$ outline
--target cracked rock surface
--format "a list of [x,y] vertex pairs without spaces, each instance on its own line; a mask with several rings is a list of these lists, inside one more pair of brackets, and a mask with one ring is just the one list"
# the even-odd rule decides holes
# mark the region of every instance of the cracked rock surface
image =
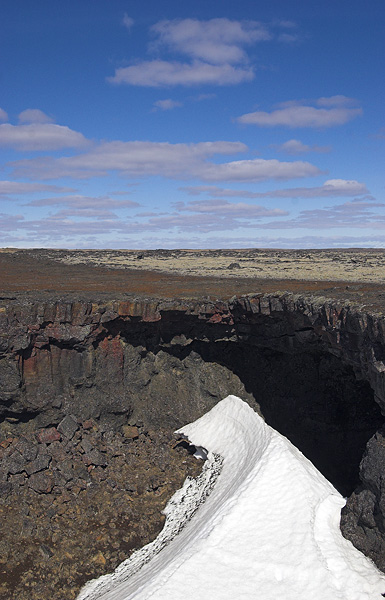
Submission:
[[24,432],[20,437],[12,437],[4,424],[0,436],[1,476],[0,491],[0,598],[7,600],[73,599],[86,581],[112,571],[135,550],[150,542],[161,530],[164,520],[161,511],[175,490],[181,487],[186,476],[196,476],[202,464],[176,444],[174,436],[167,430],[150,431],[142,427],[124,426],[120,432],[104,431],[92,420],[78,424],[71,416],[60,426]]

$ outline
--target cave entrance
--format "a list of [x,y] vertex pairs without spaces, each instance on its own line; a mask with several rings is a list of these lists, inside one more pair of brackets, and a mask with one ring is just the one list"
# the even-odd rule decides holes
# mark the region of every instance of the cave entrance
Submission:
[[[176,429],[196,419],[229,394],[238,395],[256,408],[257,402],[267,423],[290,440],[344,496],[349,496],[359,484],[359,467],[367,442],[383,426],[384,420],[369,383],[356,377],[353,368],[329,352],[324,345],[313,339],[310,343],[298,343],[294,351],[283,351],[279,341],[291,330],[278,322],[260,328],[259,324],[235,333],[233,327],[201,322],[191,315],[181,323],[177,315],[172,314],[158,322],[125,321],[117,319],[105,325],[106,335],[81,351],[74,347],[62,348],[57,345],[36,350],[33,358],[25,357],[23,369],[24,384],[18,387],[14,402],[4,412],[6,429],[22,430],[22,425],[40,427],[57,425],[66,414],[74,414],[79,420],[97,419],[104,430],[117,429],[128,422],[153,428],[164,427]],[[48,401],[55,393],[57,397],[54,404]],[[36,409],[36,399],[41,400],[41,409]],[[274,342],[276,347],[266,347]],[[269,338],[269,326],[273,334]]]
[[384,424],[384,418],[374,398],[374,394],[368,382],[356,378],[353,369],[331,354],[324,352],[287,354],[263,348],[258,348],[241,343],[217,342],[213,343],[200,343],[194,346],[204,360],[224,365],[240,378],[247,392],[251,393],[259,405],[267,423],[290,440],[344,496],[349,496],[359,483],[359,465],[368,440]]

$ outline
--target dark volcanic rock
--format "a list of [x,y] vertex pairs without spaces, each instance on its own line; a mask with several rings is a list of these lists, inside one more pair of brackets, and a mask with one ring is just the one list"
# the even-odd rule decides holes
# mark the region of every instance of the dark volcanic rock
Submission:
[[[105,454],[104,466],[86,466],[82,459],[85,455],[73,445],[64,451],[65,459],[54,463],[63,457],[64,442],[54,442],[45,448],[54,456],[48,468],[30,475],[11,475],[8,482],[0,483],[0,517],[2,525],[2,535],[0,539],[0,598],[11,600],[71,600],[76,597],[80,588],[87,580],[111,571],[135,550],[153,539],[162,527],[164,519],[160,512],[171,495],[182,483],[187,475],[196,476],[202,464],[187,453],[180,453],[170,432],[143,430],[136,440],[127,440],[122,434],[111,432]],[[97,451],[95,447],[104,445],[103,434],[94,427],[92,438],[87,430],[80,428],[76,433],[92,445],[86,445],[90,454]],[[43,446],[31,435],[25,437],[25,443]]]
[[37,445],[32,442],[25,437],[21,437],[17,443],[16,448],[22,455],[26,461],[32,461],[36,458],[38,450]]
[[61,436],[57,429],[54,427],[48,429],[44,429],[37,433],[36,437],[37,437],[38,442],[43,443],[49,443],[57,441],[61,438]]
[[385,481],[384,477],[385,469],[385,426],[368,441],[365,453],[360,466],[360,474],[362,485],[348,500],[346,507],[342,510],[341,529],[344,535],[353,542],[353,544],[365,554],[370,556],[379,568],[385,572]]
[[[279,293],[268,295],[256,294],[224,301],[210,300],[166,300],[125,298],[117,300],[76,299],[72,297],[3,299],[0,308],[0,480],[4,491],[27,487],[44,499],[58,488],[76,494],[86,491],[88,484],[104,482],[110,489],[120,489],[116,474],[126,463],[127,453],[115,439],[118,432],[126,444],[136,448],[145,442],[141,428],[172,430],[199,417],[229,393],[240,396],[263,413],[267,421],[296,444],[345,495],[352,495],[344,511],[342,526],[345,535],[384,568],[379,556],[384,553],[385,534],[383,526],[383,434],[379,431],[384,422],[380,407],[385,413],[385,320],[383,316],[368,314],[356,307],[330,300]],[[142,484],[131,477],[124,490],[142,490]],[[160,482],[155,477],[144,489],[154,491]],[[112,458],[121,461],[114,472],[108,472]],[[360,471],[361,482],[358,477],[358,466],[371,437]],[[33,433],[39,452],[29,442]]]
[[52,490],[54,483],[53,473],[42,472],[38,472],[31,475],[28,481],[28,486],[36,492],[48,494]]
[[72,415],[67,415],[59,424],[57,430],[62,434],[68,439],[72,439],[75,433],[78,429],[78,425],[76,419],[71,416]]
[[10,456],[4,460],[2,469],[7,473],[11,474],[15,474],[20,473],[24,471],[26,467],[26,461],[24,457],[17,451]]
[[49,465],[51,461],[51,457],[47,454],[40,454],[36,459],[26,465],[25,470],[29,476],[30,474],[36,473],[45,469],[48,468]]

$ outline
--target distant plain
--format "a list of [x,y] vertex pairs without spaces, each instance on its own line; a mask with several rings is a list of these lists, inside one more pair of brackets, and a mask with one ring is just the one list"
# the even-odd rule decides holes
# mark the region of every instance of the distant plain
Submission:
[[209,296],[214,299],[228,299],[234,295],[285,292],[322,296],[352,303],[377,312],[385,312],[385,249],[272,250],[262,249],[171,250],[167,249],[147,250],[111,250],[19,249],[5,248],[0,251],[0,292],[5,293],[74,293],[79,296],[101,294],[112,297],[120,294],[164,298],[196,298]]

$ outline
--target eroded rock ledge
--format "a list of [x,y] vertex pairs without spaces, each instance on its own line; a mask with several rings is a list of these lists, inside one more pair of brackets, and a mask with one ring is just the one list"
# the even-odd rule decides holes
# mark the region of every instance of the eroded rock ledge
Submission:
[[[344,493],[351,495],[342,517],[342,532],[385,571],[385,492],[382,475],[385,465],[384,417],[385,409],[385,318],[379,315],[366,314],[357,308],[330,300],[277,293],[273,295],[250,295],[225,301],[201,300],[162,300],[122,297],[118,300],[43,296],[2,299],[0,307],[0,434],[28,436],[31,431],[42,432],[72,421],[80,426],[92,418],[102,431],[120,431],[122,427],[176,428],[197,418],[230,392],[238,395],[260,409],[268,422],[290,438]],[[9,485],[14,473],[3,474],[3,485]],[[361,482],[358,478],[358,465],[363,455],[360,472]]]

